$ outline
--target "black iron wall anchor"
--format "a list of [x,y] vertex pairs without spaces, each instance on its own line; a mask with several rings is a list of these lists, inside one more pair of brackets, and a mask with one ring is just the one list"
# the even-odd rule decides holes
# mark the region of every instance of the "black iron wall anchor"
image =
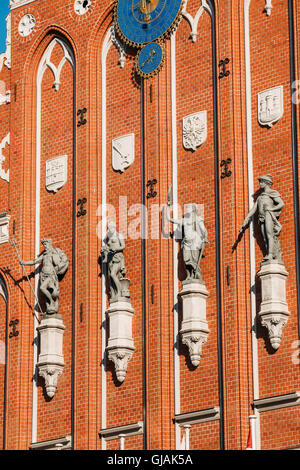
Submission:
[[224,60],[220,60],[219,65],[220,68],[222,68],[222,70],[219,75],[219,79],[221,79],[230,75],[230,70],[227,70],[226,67],[230,62],[230,60],[231,59],[227,58]]
[[220,165],[222,169],[224,166],[224,171],[222,172],[221,177],[223,179],[232,175],[232,171],[230,169],[229,171],[229,166],[232,162],[232,160],[233,159],[229,158],[226,160],[222,160]]
[[9,325],[12,329],[12,333],[11,331],[9,335],[10,338],[17,337],[19,336],[19,331],[17,331],[16,327],[19,323],[19,320],[17,319],[15,320],[10,321]]
[[77,206],[80,206],[80,210],[77,212],[77,216],[78,218],[86,215],[87,214],[87,210],[84,209],[84,206],[87,202],[87,198],[82,198],[84,199],[79,199],[77,202]]
[[86,124],[87,123],[87,119],[84,118],[84,116],[87,112],[87,108],[82,108],[84,109],[79,109],[77,113],[77,117],[78,115],[80,118],[80,119],[77,124],[77,127],[80,127]]
[[147,195],[147,199],[154,198],[157,196],[157,192],[155,190],[154,192],[154,187],[157,183],[157,179],[152,179],[154,180],[149,180],[147,183],[147,187],[151,189]]

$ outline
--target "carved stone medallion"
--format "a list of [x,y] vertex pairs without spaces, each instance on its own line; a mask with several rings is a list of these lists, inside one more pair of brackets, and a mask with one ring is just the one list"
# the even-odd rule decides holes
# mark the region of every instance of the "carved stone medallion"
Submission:
[[190,150],[194,151],[206,141],[207,137],[207,111],[203,111],[184,117],[183,120],[183,145],[186,150]]
[[283,86],[279,86],[264,91],[258,94],[258,121],[262,126],[266,126],[270,128],[277,122],[282,118],[284,112],[283,97]]
[[85,15],[83,14],[87,13],[91,6],[92,2],[92,0],[75,0],[74,6],[74,10],[76,14],[81,15]]
[[134,161],[135,157],[135,134],[129,134],[120,137],[112,141],[112,165],[114,170],[123,173],[126,169],[130,167]]
[[18,29],[20,36],[25,37],[29,36],[32,32],[36,24],[36,20],[33,14],[27,13],[29,14],[24,15],[20,21]]
[[55,193],[64,186],[67,181],[67,173],[68,159],[67,155],[62,156],[51,159],[46,162],[46,188],[49,192],[53,192]]

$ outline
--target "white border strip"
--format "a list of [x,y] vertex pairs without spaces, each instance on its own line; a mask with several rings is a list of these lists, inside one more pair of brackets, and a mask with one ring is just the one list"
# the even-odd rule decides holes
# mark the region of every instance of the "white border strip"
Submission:
[[[74,70],[75,65],[72,51],[69,48],[63,41],[55,37],[48,46],[41,59],[38,70],[36,83],[37,91],[36,116],[36,165],[35,188],[35,196],[36,200],[35,205],[35,260],[40,253],[40,198],[41,188],[40,184],[41,178],[41,94],[41,87],[44,74],[48,67],[47,62],[50,60],[52,52],[56,44],[60,45],[65,53],[69,52],[69,62]],[[38,373],[37,369],[38,353],[38,330],[37,332],[39,314],[38,305],[35,304],[35,311],[33,329],[33,334],[34,338],[33,343],[33,374],[32,397],[32,436],[31,441],[34,445],[37,441],[37,416],[38,398],[37,387]],[[39,271],[37,267],[35,278],[35,298],[38,298]]]
[[[112,46],[111,35],[111,29],[109,28],[104,40],[102,49],[101,62],[101,114],[102,118],[101,139],[102,143],[101,150],[101,204],[102,208],[101,229],[101,240],[103,240],[105,236],[107,223],[105,210],[107,201],[106,194],[106,171],[107,149],[107,116],[106,111],[107,97],[106,92],[107,88],[106,75],[106,66],[107,56],[111,46]],[[101,336],[101,429],[106,429],[106,357],[105,353],[106,345],[106,311],[107,307],[106,302],[106,285],[105,276],[102,274],[102,285],[101,308],[102,323]],[[106,450],[106,440],[102,438],[101,443],[102,450]]]
[[[249,207],[253,206],[253,201],[252,197],[254,193],[253,172],[252,132],[252,112],[251,99],[252,95],[251,84],[251,68],[250,45],[249,16],[249,12],[251,0],[244,0],[244,29],[245,51],[246,101],[246,117],[247,139],[247,151],[248,173],[248,197]],[[251,307],[252,329],[252,362],[253,384],[253,396],[254,400],[259,400],[259,382],[258,359],[258,347],[256,321],[256,303],[255,280],[256,273],[255,260],[255,249],[254,228],[252,222],[250,229],[250,271],[251,293]],[[256,448],[260,450],[260,418],[259,413],[255,408],[254,412],[256,417]]]
[[[173,199],[173,214],[174,218],[178,218],[178,176],[177,153],[177,107],[176,84],[176,33],[175,31],[171,38],[171,118],[172,140],[172,177]],[[178,305],[178,244],[174,236],[173,241],[173,287],[174,319],[174,341],[175,345],[174,350],[174,373],[175,415],[179,415],[181,407],[180,400],[180,367],[179,344]],[[176,450],[181,448],[181,432],[180,427],[176,421],[175,424],[175,446]]]

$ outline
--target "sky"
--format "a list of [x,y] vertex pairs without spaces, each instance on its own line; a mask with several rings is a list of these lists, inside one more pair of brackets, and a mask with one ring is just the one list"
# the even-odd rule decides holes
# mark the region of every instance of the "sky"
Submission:
[[5,19],[9,12],[9,0],[0,0],[0,53],[4,52],[6,49],[6,23]]

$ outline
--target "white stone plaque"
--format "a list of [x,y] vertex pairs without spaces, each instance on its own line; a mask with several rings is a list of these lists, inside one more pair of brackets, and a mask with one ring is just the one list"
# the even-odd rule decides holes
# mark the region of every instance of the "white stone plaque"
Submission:
[[9,223],[11,216],[7,213],[5,212],[0,214],[0,244],[3,244],[8,242],[9,240]]
[[29,13],[27,14],[25,14],[20,21],[18,29],[19,31],[20,36],[25,37],[29,36],[32,32],[34,29],[36,24],[36,20],[33,14]]
[[183,120],[183,145],[186,150],[190,150],[194,151],[206,141],[207,137],[207,111],[203,111],[184,117]]
[[55,193],[64,186],[67,181],[67,177],[68,159],[67,155],[62,156],[51,159],[46,162],[46,188],[49,192],[53,192]]
[[120,137],[112,141],[112,165],[114,170],[122,173],[133,164],[135,157],[135,134],[129,134]]
[[258,121],[262,126],[266,126],[270,128],[277,122],[282,118],[284,112],[283,95],[283,86],[279,86],[263,91],[258,94]]
[[3,168],[3,165],[5,161],[5,157],[3,154],[3,152],[6,146],[9,145],[10,145],[10,133],[8,133],[7,136],[5,136],[0,144],[0,178],[9,183],[9,168],[6,172]]

